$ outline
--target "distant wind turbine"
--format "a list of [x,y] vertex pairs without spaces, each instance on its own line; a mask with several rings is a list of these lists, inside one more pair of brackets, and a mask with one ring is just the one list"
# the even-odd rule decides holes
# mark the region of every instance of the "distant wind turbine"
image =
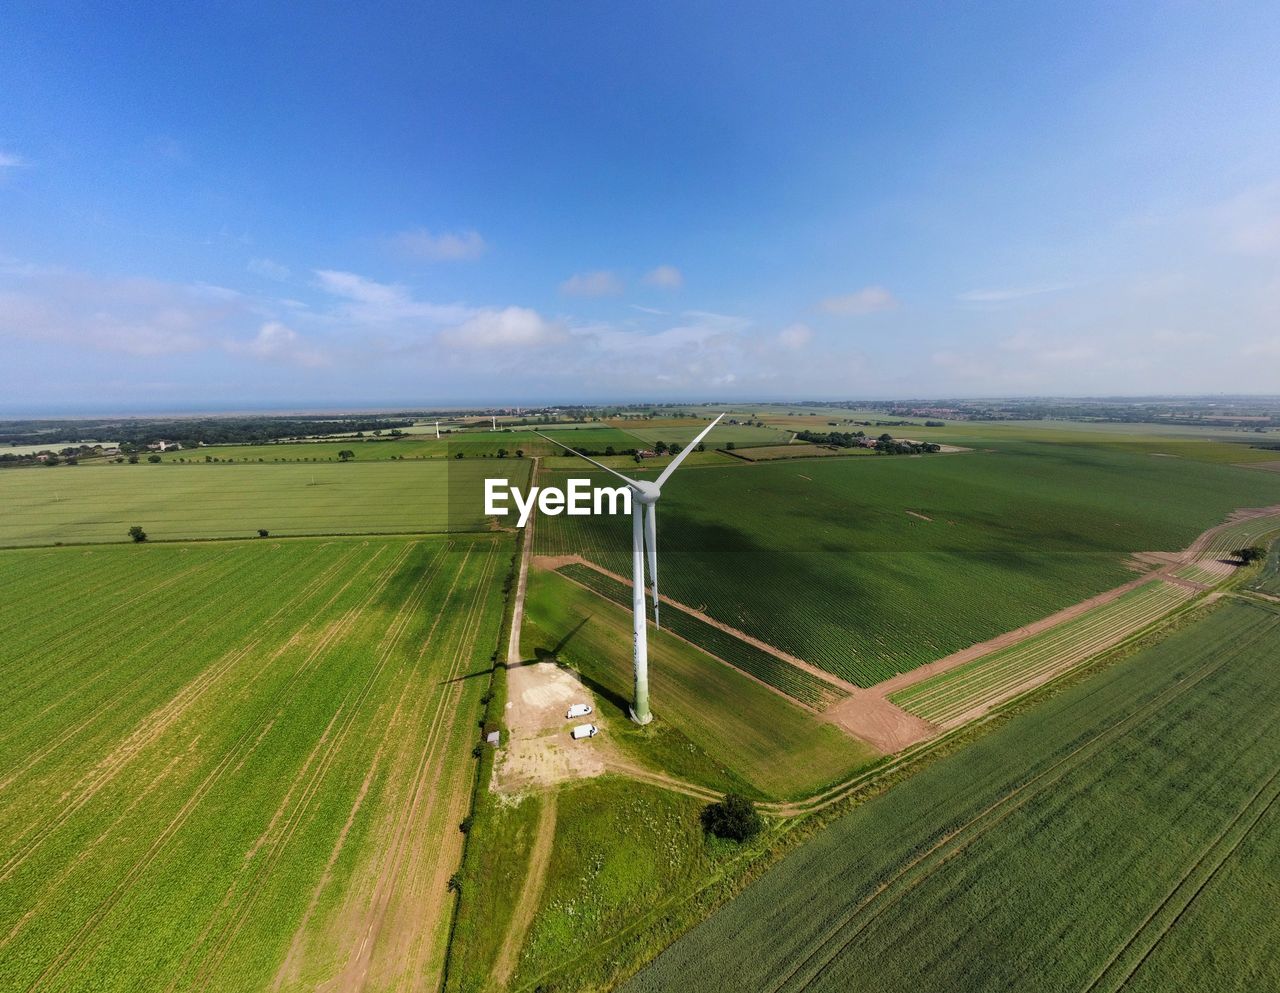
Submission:
[[653,482],[632,479],[541,432],[534,433],[624,481],[632,490],[633,578],[633,645],[634,697],[631,709],[631,719],[642,726],[652,720],[649,702],[644,560],[647,552],[652,584],[652,595],[655,627],[660,629],[656,524],[656,504],[661,494],[661,487],[681,463],[710,432],[725,414],[721,413],[681,451]]

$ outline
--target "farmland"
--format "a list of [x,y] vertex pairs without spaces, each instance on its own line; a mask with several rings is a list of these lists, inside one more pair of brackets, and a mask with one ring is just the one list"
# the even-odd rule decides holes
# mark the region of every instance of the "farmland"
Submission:
[[1280,514],[1270,514],[1236,521],[1218,530],[1198,549],[1195,561],[1174,573],[1181,578],[1210,585],[1220,582],[1234,570],[1236,563],[1235,553],[1242,548],[1258,545],[1266,546],[1280,531]]
[[[1134,578],[1127,561],[1135,551],[1178,550],[1240,506],[1268,506],[1280,501],[1280,482],[1273,475],[1230,466],[1148,456],[1121,446],[1074,447],[1013,441],[962,456],[823,459],[703,469],[676,477],[663,492],[660,527],[664,593],[737,629],[861,686],[868,686],[1066,607]],[[622,576],[629,572],[626,524],[613,518],[547,517],[537,533],[539,554],[583,556]]]
[[0,973],[5,989],[73,990],[306,989],[363,976],[378,989],[418,988],[424,977],[440,977],[454,898],[445,885],[462,852],[457,823],[467,813],[475,767],[471,755],[503,606],[502,586],[514,547],[508,534],[411,539],[311,539],[0,551],[0,577],[9,609],[0,618],[0,684],[7,702],[0,725]]
[[[466,457],[494,456],[501,447],[513,455],[519,449],[528,457],[552,455],[562,451],[535,431],[577,448],[586,448],[602,452],[610,446],[619,451],[652,447],[657,441],[684,444],[705,427],[705,421],[677,421],[654,427],[644,422],[619,424],[548,425],[534,429],[523,427],[504,428],[494,431],[472,429],[445,433],[437,440],[432,429],[420,429],[397,438],[388,436],[244,445],[219,445],[161,453],[162,461],[186,463],[214,460],[222,462],[285,463],[338,461],[341,451],[350,451],[354,461],[373,461],[453,458],[460,452]],[[786,442],[790,433],[766,428],[734,426],[717,430],[716,445],[735,440],[741,447]]]
[[625,716],[632,689],[630,612],[550,571],[538,570],[531,573],[521,652],[528,659],[556,648],[559,658],[576,669],[595,692],[603,715],[610,718],[610,736],[642,765],[654,765],[667,772],[711,788],[738,790],[755,796],[785,798],[804,795],[840,779],[875,757],[874,751],[781,696],[666,631],[653,631],[649,644],[653,709],[658,719],[648,728],[635,728]]
[[857,975],[859,989],[1071,990],[1268,989],[1280,985],[1272,866],[1280,855],[1279,782],[1274,758],[1280,748],[1280,611],[1236,601],[1072,687],[840,818],[687,935],[623,988],[629,993],[670,989],[841,990]]
[[1251,584],[1251,588],[1272,595],[1280,595],[1280,540],[1273,543],[1259,575]]
[[970,663],[942,673],[889,696],[891,701],[909,712],[942,727],[950,726],[1033,682],[1090,658],[1194,597],[1193,590],[1156,579],[1078,617],[1013,646],[983,656]]
[[[840,688],[676,607],[667,605],[661,613],[666,628],[710,654],[744,671],[808,706],[823,710],[848,695]],[[627,584],[580,563],[570,563],[556,571],[616,603],[629,608],[631,604],[631,590]]]
[[128,528],[137,523],[155,540],[254,536],[259,528],[278,536],[344,533],[419,533],[483,528],[483,478],[503,474],[524,484],[529,465],[515,459],[364,464],[319,463],[314,465],[112,465],[9,470],[0,474],[0,502],[6,509],[0,520],[0,545],[126,541]]

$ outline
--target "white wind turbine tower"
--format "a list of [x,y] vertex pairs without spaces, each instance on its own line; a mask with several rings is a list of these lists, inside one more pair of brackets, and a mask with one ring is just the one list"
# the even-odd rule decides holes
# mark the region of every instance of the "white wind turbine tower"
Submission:
[[536,434],[621,479],[629,486],[632,492],[631,507],[633,543],[632,567],[633,579],[633,644],[634,698],[631,710],[631,719],[642,726],[653,720],[649,704],[647,638],[645,603],[645,555],[647,550],[649,571],[651,575],[655,627],[660,629],[656,528],[656,504],[661,494],[661,487],[686,457],[706,436],[725,414],[722,413],[681,450],[654,481],[634,480],[540,432]]
[[436,439],[439,440],[440,436],[439,422],[438,419],[435,423],[435,431]]

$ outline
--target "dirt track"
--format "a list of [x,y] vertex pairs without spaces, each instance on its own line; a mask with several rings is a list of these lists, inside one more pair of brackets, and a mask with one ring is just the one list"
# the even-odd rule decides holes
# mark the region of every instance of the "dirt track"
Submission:
[[508,926],[499,957],[494,964],[491,977],[497,988],[505,988],[514,972],[525,937],[532,923],[545,882],[552,854],[557,813],[557,798],[555,792],[548,792],[543,799],[543,804],[535,830],[535,838],[531,848],[525,880]]

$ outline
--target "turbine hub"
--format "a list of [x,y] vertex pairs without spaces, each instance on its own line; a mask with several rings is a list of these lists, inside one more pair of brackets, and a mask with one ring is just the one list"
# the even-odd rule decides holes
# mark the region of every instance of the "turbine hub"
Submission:
[[641,504],[648,505],[652,505],[656,503],[660,495],[660,489],[656,483],[642,480],[633,482],[633,487],[636,498]]

